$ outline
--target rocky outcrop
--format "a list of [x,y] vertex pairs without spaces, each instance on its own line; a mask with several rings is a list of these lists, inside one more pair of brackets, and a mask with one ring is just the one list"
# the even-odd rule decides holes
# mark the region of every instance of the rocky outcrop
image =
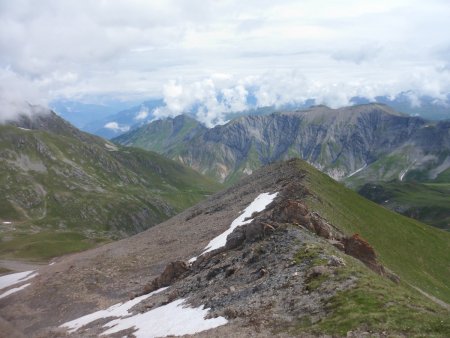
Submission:
[[144,287],[144,294],[154,291],[160,288],[165,287],[170,285],[177,279],[189,270],[189,267],[187,263],[183,261],[175,261],[169,263],[165,268],[161,275],[160,275],[151,282]]

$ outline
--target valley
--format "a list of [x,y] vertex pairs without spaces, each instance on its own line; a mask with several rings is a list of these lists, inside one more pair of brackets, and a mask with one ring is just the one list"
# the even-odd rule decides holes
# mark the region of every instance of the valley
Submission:
[[[450,167],[450,125],[448,121],[429,121],[397,112],[385,105],[375,103],[337,109],[320,106],[293,112],[281,112],[260,116],[241,116],[223,125],[209,129],[187,115],[152,122],[113,139],[114,143],[155,151],[167,157],[180,162],[218,181],[229,185],[250,174],[259,167],[281,160],[300,158],[369,198],[393,210],[443,229],[449,229],[448,208],[450,197],[448,190]],[[366,184],[379,186],[388,191],[389,199],[378,196],[371,198],[364,188]]]
[[0,203],[1,239],[0,258],[16,258],[28,260],[43,260],[69,253],[83,250],[140,232],[162,221],[197,202],[219,189],[220,185],[183,166],[166,159],[157,154],[135,149],[124,149],[100,138],[81,132],[51,112],[46,112],[33,118],[23,117],[20,121],[0,126],[1,170],[0,186],[1,192]]

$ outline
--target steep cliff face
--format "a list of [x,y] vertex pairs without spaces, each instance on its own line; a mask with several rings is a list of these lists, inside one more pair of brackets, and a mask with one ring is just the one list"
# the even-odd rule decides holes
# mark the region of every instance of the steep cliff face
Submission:
[[[432,175],[431,170],[438,168],[445,171],[450,165],[445,153],[450,149],[448,122],[432,123],[417,117],[412,117],[398,113],[386,106],[377,104],[369,104],[338,109],[334,110],[323,106],[314,107],[303,111],[280,113],[262,116],[248,116],[239,118],[224,125],[209,129],[199,128],[180,141],[168,135],[164,141],[168,146],[156,147],[144,140],[154,137],[143,129],[139,132],[139,139],[132,137],[138,133],[122,135],[117,141],[123,144],[140,146],[144,148],[158,151],[222,182],[232,182],[263,165],[276,161],[291,158],[302,158],[334,178],[340,180],[364,171],[368,173],[366,178],[389,180],[394,178],[403,179],[405,175],[414,170],[425,171],[424,176]],[[391,164],[395,157],[395,163]]]
[[[87,252],[58,259],[55,264],[43,267],[31,278],[0,291],[5,292],[28,283],[24,289],[0,299],[0,328],[13,327],[27,336],[47,337],[150,336],[180,335],[195,333],[200,337],[225,336],[322,336],[326,334],[336,336],[427,336],[446,337],[450,332],[446,303],[450,300],[448,253],[450,235],[391,212],[364,199],[302,161],[292,160],[262,168],[237,184],[165,222],[137,235]],[[439,306],[410,285],[432,295]]]

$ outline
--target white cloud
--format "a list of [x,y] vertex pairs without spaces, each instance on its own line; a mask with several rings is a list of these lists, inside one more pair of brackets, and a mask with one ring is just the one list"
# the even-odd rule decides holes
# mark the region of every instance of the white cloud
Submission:
[[[448,52],[450,44],[450,7],[446,0],[385,0],[369,1],[345,0],[338,2],[321,0],[283,1],[253,0],[244,1],[126,0],[104,1],[74,0],[41,0],[38,5],[32,0],[0,1],[0,66],[22,82],[25,94],[34,91],[33,99],[44,102],[57,97],[77,98],[85,96],[105,95],[137,98],[164,97],[168,106],[157,111],[157,115],[175,115],[198,106],[201,118],[208,123],[217,123],[223,119],[223,111],[243,108],[245,96],[255,87],[259,104],[278,104],[302,99],[310,95],[333,105],[344,104],[354,94],[378,95],[384,92],[391,94],[405,89],[442,98],[449,91]],[[1,88],[10,86],[8,80],[2,77]]]
[[136,120],[141,121],[139,120],[144,120],[148,117],[149,113],[148,108],[144,106],[142,106],[140,111],[138,112],[134,118]]
[[130,127],[126,125],[119,125],[117,122],[113,121],[111,122],[109,122],[104,125],[104,128],[106,128],[116,132],[125,132],[129,131]]
[[8,69],[0,69],[0,123],[9,120],[16,118],[20,114],[29,115],[36,112],[41,112],[41,110],[32,109],[31,105],[40,105],[45,106],[47,103],[45,97],[39,89],[39,87],[34,84],[32,80],[26,78],[18,75]]

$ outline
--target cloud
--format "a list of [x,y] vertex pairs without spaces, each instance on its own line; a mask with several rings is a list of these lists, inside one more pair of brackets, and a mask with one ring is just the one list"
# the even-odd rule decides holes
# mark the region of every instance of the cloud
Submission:
[[130,130],[130,127],[126,125],[119,125],[117,122],[113,121],[111,122],[109,122],[104,125],[104,128],[109,129],[115,132],[126,132]]
[[140,111],[138,112],[134,118],[134,119],[138,121],[143,120],[144,120],[148,117],[149,113],[148,108],[144,106],[142,106]]
[[20,76],[8,69],[0,69],[0,123],[10,120],[14,120],[20,115],[29,115],[42,112],[42,110],[40,109],[33,108],[34,105],[46,106],[47,101],[38,88],[31,80]]
[[[355,0],[331,1],[256,0],[240,1],[126,0],[104,1],[68,0],[41,0],[37,7],[34,0],[0,1],[0,69],[6,69],[20,80],[27,97],[32,87],[39,95],[30,95],[44,102],[56,98],[82,99],[86,97],[105,96],[133,99],[163,97],[167,104],[155,113],[161,116],[173,116],[188,109],[198,111],[199,116],[208,124],[224,122],[224,112],[247,107],[248,95],[255,95],[259,104],[275,105],[303,100],[309,96],[332,105],[345,104],[354,93],[373,97],[383,92],[396,93],[402,90],[425,92],[442,97],[448,88],[448,70],[439,74],[435,69],[448,69],[448,47],[450,43],[450,7],[445,0],[383,0],[364,2]],[[8,87],[8,79],[1,78],[2,87]]]
[[302,105],[312,99],[318,104],[324,104],[333,108],[351,105],[353,97],[364,97],[373,102],[377,96],[385,96],[394,98],[405,93],[412,107],[417,107],[421,105],[420,96],[431,96],[445,105],[449,97],[450,89],[450,71],[432,68],[426,68],[412,76],[407,70],[395,79],[388,81],[382,77],[374,77],[370,79],[356,79],[348,82],[338,77],[332,76],[319,82],[297,70],[277,71],[268,72],[259,76],[249,76],[240,78],[225,74],[217,74],[199,81],[188,82],[171,80],[164,87],[164,101],[165,105],[156,109],[153,114],[155,118],[172,117],[184,113],[189,113],[195,115],[197,119],[209,126],[224,123],[227,113],[271,106],[282,108],[291,105]]

